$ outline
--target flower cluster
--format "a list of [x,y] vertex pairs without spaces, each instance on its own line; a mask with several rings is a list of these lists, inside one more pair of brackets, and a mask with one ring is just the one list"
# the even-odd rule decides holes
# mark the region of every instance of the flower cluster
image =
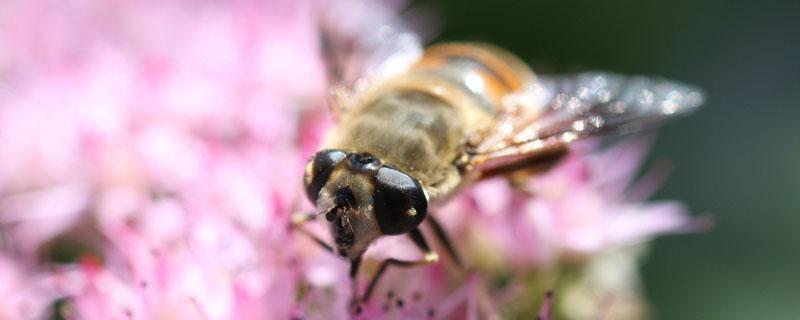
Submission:
[[[317,47],[319,2],[311,0],[289,1],[60,1],[38,0],[0,3],[0,158],[0,291],[7,300],[0,304],[0,319],[26,319],[53,316],[81,319],[211,318],[224,319],[349,318],[351,289],[346,262],[319,249],[313,242],[287,228],[291,213],[311,209],[302,193],[301,178],[305,162],[331,123],[325,111],[326,80]],[[448,264],[390,272],[371,301],[358,307],[358,315],[374,319],[388,313],[413,318],[477,317],[536,312],[545,290],[555,287],[568,316],[580,316],[578,305],[598,306],[597,295],[617,295],[641,309],[635,286],[635,252],[620,249],[663,232],[683,230],[692,224],[679,203],[643,203],[657,181],[630,185],[647,146],[633,141],[598,153],[593,145],[581,146],[552,171],[531,181],[525,193],[511,188],[500,179],[473,186],[437,212],[472,269],[453,272]],[[418,255],[402,238],[386,238],[371,248],[364,270],[371,272],[380,257]]]

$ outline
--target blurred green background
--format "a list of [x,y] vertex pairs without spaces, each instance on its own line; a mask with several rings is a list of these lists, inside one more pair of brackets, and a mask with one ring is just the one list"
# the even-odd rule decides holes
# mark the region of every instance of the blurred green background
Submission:
[[598,69],[620,72],[658,75],[696,84],[705,89],[710,100],[699,113],[669,124],[661,131],[651,158],[669,160],[673,169],[670,179],[656,198],[684,200],[695,213],[711,213],[716,219],[716,228],[707,234],[668,236],[657,240],[643,268],[646,291],[653,305],[653,316],[657,319],[800,319],[800,178],[800,0],[733,1],[713,0],[637,1],[623,0],[568,1],[546,0],[442,0],[419,0],[414,5],[435,12],[441,30],[435,40],[480,40],[497,44],[510,50],[529,62],[539,72],[564,72]]

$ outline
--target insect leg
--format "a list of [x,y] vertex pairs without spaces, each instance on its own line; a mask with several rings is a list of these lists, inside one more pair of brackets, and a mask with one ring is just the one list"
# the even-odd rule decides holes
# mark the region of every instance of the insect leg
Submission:
[[389,266],[406,267],[425,265],[438,262],[439,257],[437,253],[431,250],[419,229],[414,229],[409,234],[409,235],[416,246],[423,252],[424,256],[422,260],[409,261],[390,258],[383,261],[378,270],[371,280],[365,292],[362,297],[361,301],[367,301],[371,295],[378,282]]
[[554,143],[554,144],[538,149],[526,151],[516,147],[509,147],[492,153],[482,154],[475,154],[471,160],[474,168],[477,173],[476,180],[482,180],[500,175],[505,175],[528,176],[547,171],[554,166],[567,154],[569,150],[565,144]]
[[427,218],[431,225],[435,236],[439,242],[443,245],[448,254],[456,266],[463,269],[463,264],[458,253],[444,230],[438,222],[432,215],[428,215]]
[[362,259],[361,255],[351,261],[349,276],[351,281],[352,295],[351,301],[355,304],[358,300],[357,299],[357,289],[356,280],[359,269],[361,264]]
[[321,247],[330,253],[335,254],[335,251],[332,246],[328,244],[317,236],[304,228],[303,229],[303,224],[304,224],[315,219],[319,215],[312,214],[308,214],[296,213],[291,216],[291,223],[290,225],[291,229],[296,230],[308,237]]

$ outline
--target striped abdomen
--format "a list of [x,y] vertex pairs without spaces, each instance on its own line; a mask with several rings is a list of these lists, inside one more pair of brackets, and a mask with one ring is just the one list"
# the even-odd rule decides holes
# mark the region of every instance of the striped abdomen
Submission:
[[525,84],[535,82],[535,77],[531,70],[521,61],[509,52],[487,44],[473,44],[451,43],[433,46],[427,49],[422,59],[412,68],[411,73],[431,74],[457,87],[459,91],[475,100],[477,106],[493,114],[500,107],[502,97],[512,92],[519,91]]

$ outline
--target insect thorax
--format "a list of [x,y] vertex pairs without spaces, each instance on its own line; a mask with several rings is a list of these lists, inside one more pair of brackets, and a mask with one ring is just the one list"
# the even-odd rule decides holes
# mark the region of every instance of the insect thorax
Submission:
[[458,179],[458,170],[452,165],[459,153],[459,148],[464,139],[465,130],[461,115],[455,109],[436,97],[423,92],[408,90],[400,90],[386,93],[373,101],[349,112],[329,135],[326,148],[368,153],[416,178],[430,192],[438,185],[445,183],[453,183],[452,179]]

